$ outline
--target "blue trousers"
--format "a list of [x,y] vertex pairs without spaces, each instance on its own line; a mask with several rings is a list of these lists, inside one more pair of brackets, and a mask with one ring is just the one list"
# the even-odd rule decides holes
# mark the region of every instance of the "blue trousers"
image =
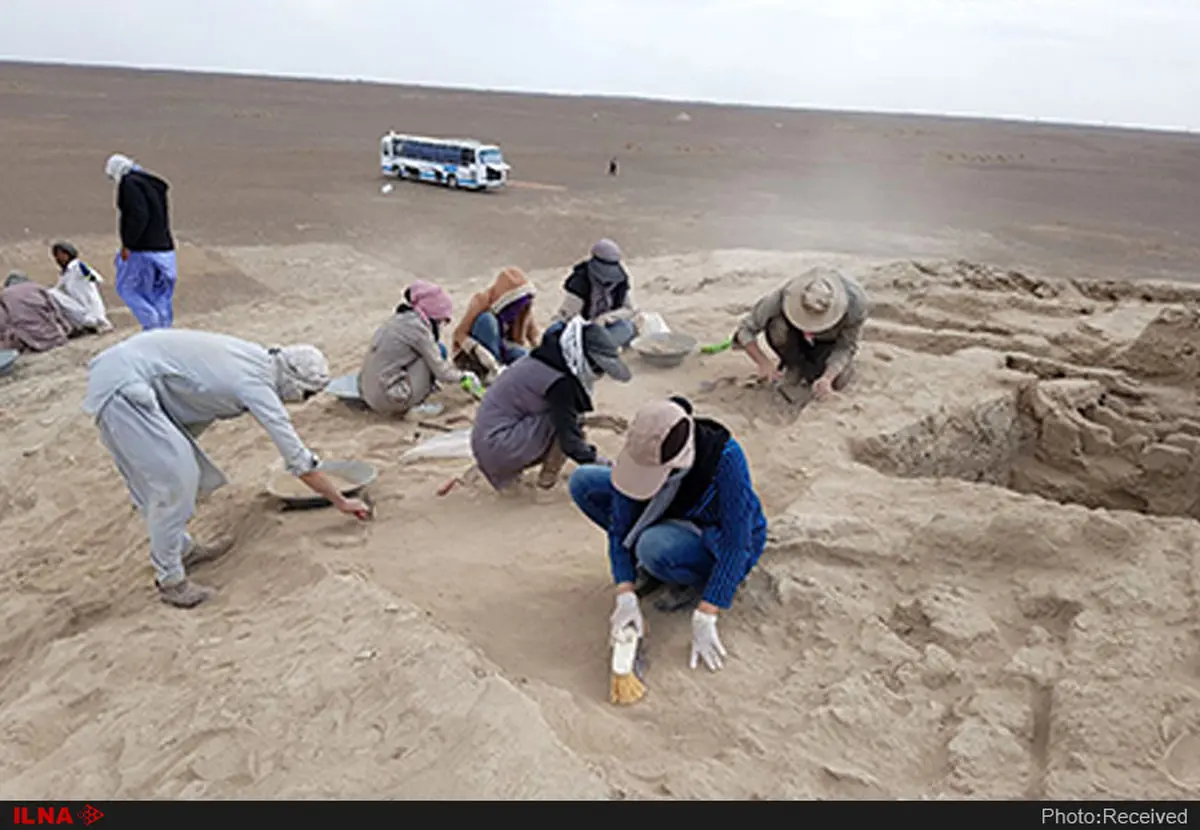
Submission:
[[[700,530],[692,523],[680,520],[666,520],[653,525],[640,535],[633,551],[636,564],[658,580],[668,585],[699,586],[706,584],[716,561],[714,556],[704,546]],[[600,465],[582,465],[575,470],[569,481],[569,490],[572,500],[587,517],[607,532],[609,528],[613,499],[618,496],[611,483],[611,469]]]
[[[623,348],[629,345],[636,336],[636,329],[630,321],[624,320],[617,320],[604,326],[605,330],[618,348]],[[552,324],[547,328],[547,332],[563,327],[564,323],[560,321]]]
[[152,252],[131,252],[125,261],[118,255],[115,261],[116,292],[129,308],[144,330],[173,327],[173,296],[177,280],[176,255],[174,251]]
[[471,337],[485,348],[503,365],[509,365],[525,355],[528,351],[520,346],[503,338],[502,325],[497,315],[489,311],[483,313],[478,316],[472,326]]

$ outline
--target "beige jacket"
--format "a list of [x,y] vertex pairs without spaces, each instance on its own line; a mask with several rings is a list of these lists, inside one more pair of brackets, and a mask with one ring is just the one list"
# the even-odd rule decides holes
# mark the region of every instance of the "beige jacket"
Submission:
[[377,331],[364,361],[360,377],[360,391],[364,400],[373,411],[389,414],[402,414],[423,401],[432,390],[434,381],[449,384],[458,384],[465,375],[442,356],[431,329],[418,312],[411,310],[391,316]]
[[[857,354],[863,329],[869,314],[869,300],[864,288],[853,278],[842,276],[849,300],[846,313],[833,328],[816,334],[813,339],[819,342],[834,341],[835,345],[826,363],[826,371],[835,376],[851,364]],[[784,320],[783,301],[786,284],[763,296],[742,320],[734,336],[735,347],[742,348],[755,341],[774,320]]]

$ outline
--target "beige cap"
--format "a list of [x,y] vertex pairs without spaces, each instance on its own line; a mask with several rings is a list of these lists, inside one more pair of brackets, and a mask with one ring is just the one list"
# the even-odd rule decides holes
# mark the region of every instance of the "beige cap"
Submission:
[[614,463],[612,478],[613,488],[629,498],[640,501],[650,499],[660,490],[673,470],[690,468],[695,459],[694,423],[686,411],[674,402],[663,400],[647,404],[636,415],[628,430],[624,447]]
[[785,289],[783,305],[784,316],[796,328],[806,333],[817,333],[831,329],[841,320],[847,311],[849,300],[845,284],[837,271],[827,268],[816,268],[790,281]]

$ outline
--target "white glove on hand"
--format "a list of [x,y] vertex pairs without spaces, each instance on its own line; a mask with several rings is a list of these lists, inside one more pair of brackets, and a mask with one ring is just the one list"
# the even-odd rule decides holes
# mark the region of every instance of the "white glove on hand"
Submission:
[[723,667],[722,659],[727,653],[718,635],[717,628],[717,615],[705,612],[698,609],[694,613],[692,619],[692,646],[690,662],[690,668],[694,670],[701,659],[710,670],[715,672]]
[[632,592],[617,594],[615,608],[610,618],[612,642],[615,642],[623,629],[628,626],[633,626],[639,637],[644,637],[644,622],[636,594]]

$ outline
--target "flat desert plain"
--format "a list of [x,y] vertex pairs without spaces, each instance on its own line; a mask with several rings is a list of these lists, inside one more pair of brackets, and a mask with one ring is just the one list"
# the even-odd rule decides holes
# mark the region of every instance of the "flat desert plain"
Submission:
[[[48,242],[66,236],[104,273],[116,332],[22,359],[0,387],[0,797],[25,800],[132,798],[1190,798],[1200,784],[1200,524],[1200,422],[1194,396],[1200,361],[1196,230],[1200,222],[1200,140],[1191,136],[1025,124],[439,91],[401,87],[0,64],[0,269],[21,268],[47,286],[55,280]],[[603,535],[573,509],[564,489],[496,495],[475,481],[440,499],[434,491],[464,460],[405,460],[407,450],[469,422],[473,406],[448,390],[438,425],[378,418],[322,395],[293,410],[298,431],[320,455],[375,463],[377,520],[362,525],[330,511],[283,512],[263,491],[278,457],[252,420],[216,424],[202,441],[233,482],[198,507],[194,535],[235,534],[233,555],[195,574],[218,598],[188,613],[157,602],[143,526],[81,405],[89,358],[137,329],[111,288],[116,218],[103,160],[119,150],[170,179],[181,266],[177,324],[271,343],[314,342],[339,373],[356,370],[369,339],[416,276],[444,283],[460,307],[504,265],[522,266],[538,286],[541,322],[553,312],[565,272],[603,235],[625,248],[638,306],[703,341],[723,339],[759,295],[813,264],[834,264],[863,281],[874,303],[854,387],[797,413],[746,380],[751,364],[731,352],[656,371],[631,354],[632,384],[600,383],[598,410],[627,417],[654,396],[682,393],[741,440],[772,524],[768,549],[720,626],[730,657],[721,673],[688,670],[689,618],[648,609],[647,698],[625,709],[607,702],[611,587]],[[479,195],[405,183],[381,193],[377,140],[387,130],[498,141],[514,169],[511,188]],[[621,438],[598,430],[593,438],[610,457]]]

